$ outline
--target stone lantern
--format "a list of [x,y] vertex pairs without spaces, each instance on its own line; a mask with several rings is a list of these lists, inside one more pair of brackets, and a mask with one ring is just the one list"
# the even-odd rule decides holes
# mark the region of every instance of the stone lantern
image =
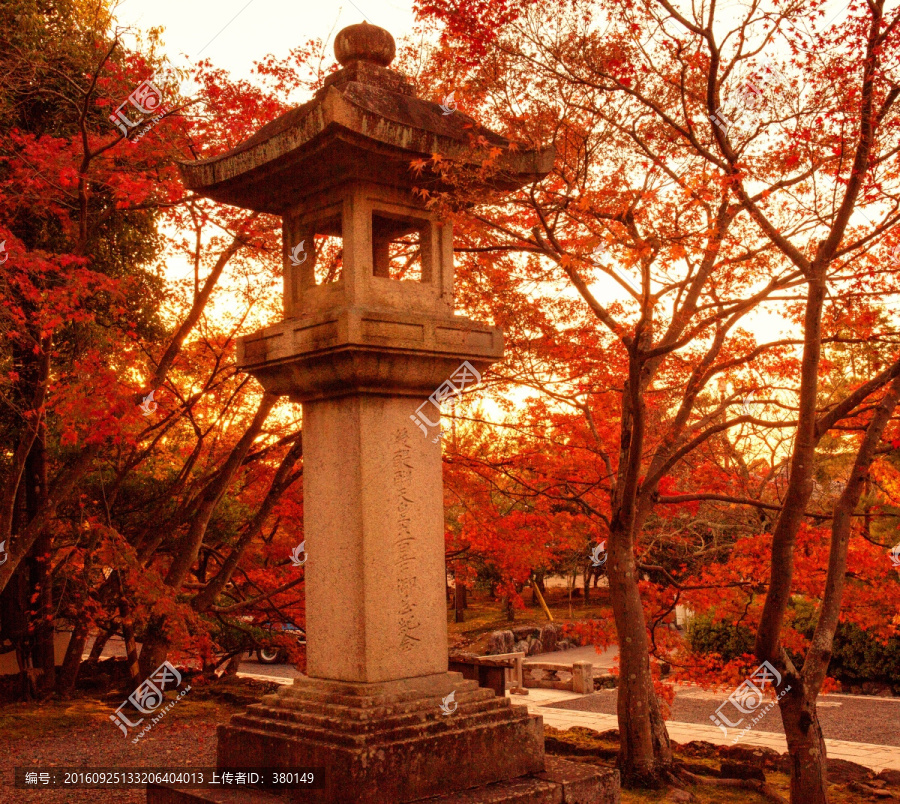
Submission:
[[[597,772],[573,766],[546,773],[541,718],[448,670],[441,451],[437,428],[440,400],[461,391],[504,353],[500,329],[453,314],[453,229],[425,205],[420,189],[442,190],[439,175],[411,170],[411,162],[434,154],[477,167],[473,136],[503,152],[490,179],[490,190],[513,189],[544,177],[553,164],[554,150],[520,150],[458,111],[416,97],[405,76],[389,69],[396,48],[389,32],[365,23],[343,29],[334,46],[342,69],[329,76],[311,101],[289,111],[226,154],[181,166],[187,187],[216,201],[281,216],[283,222],[284,320],[240,340],[236,360],[269,391],[288,396],[303,406],[307,674],[219,728],[219,767],[323,767],[328,781],[321,789],[281,793],[273,801],[398,804],[439,796],[441,802],[489,800],[453,797],[456,790],[513,791],[499,802],[576,801],[563,792],[599,790]],[[156,788],[147,793],[150,802],[212,801],[198,794]],[[577,801],[607,801],[594,795]]]

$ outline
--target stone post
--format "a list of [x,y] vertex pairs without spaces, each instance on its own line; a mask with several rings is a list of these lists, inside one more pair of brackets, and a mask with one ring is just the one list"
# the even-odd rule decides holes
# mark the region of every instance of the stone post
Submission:
[[592,663],[585,661],[573,662],[572,673],[572,691],[581,694],[590,694],[594,692]]
[[409,419],[417,403],[408,397],[353,395],[304,404],[304,496],[306,545],[307,671],[311,677],[352,682],[379,682],[446,672],[448,667],[446,609],[444,597],[444,540],[440,444],[425,436]]

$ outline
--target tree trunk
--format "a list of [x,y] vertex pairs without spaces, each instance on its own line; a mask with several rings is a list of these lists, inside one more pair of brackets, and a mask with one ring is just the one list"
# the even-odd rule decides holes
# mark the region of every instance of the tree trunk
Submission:
[[281,462],[264,500],[251,521],[240,536],[229,555],[218,572],[195,597],[191,604],[197,612],[204,612],[212,607],[217,597],[231,579],[240,559],[255,536],[261,533],[263,526],[282,494],[300,476],[301,472],[291,473],[294,466],[302,455],[303,450],[302,433],[298,433],[290,449]]
[[126,659],[129,677],[134,687],[140,686],[142,677],[139,670],[139,660],[133,625],[130,605],[126,597],[123,583],[119,574],[119,584],[120,596],[119,605],[123,634],[126,650]]
[[458,568],[454,568],[454,593],[455,615],[455,622],[460,623],[464,622],[465,596],[465,588],[461,582],[461,574]]
[[[48,528],[44,528],[36,539],[28,559],[30,591],[36,598],[33,608],[32,622],[33,632],[32,654],[35,667],[42,671],[38,685],[41,692],[50,692],[55,686],[55,622],[50,558],[53,546],[53,538]],[[25,504],[28,522],[33,519],[45,501],[47,476],[46,465],[45,429],[42,421],[26,461],[25,476]]]
[[169,647],[169,640],[167,635],[165,618],[158,616],[153,616],[147,624],[145,631],[145,638],[140,652],[139,663],[140,677],[145,678],[151,675],[167,658]]
[[617,701],[617,713],[620,737],[620,751],[618,761],[623,787],[645,787],[658,788],[667,783],[672,757],[668,734],[661,714],[650,671],[649,652],[646,623],[638,588],[636,566],[631,548],[620,539],[611,540],[612,546],[608,570],[611,597],[617,632],[619,636],[620,668]]
[[[27,581],[25,577],[25,566],[21,566],[13,575],[7,585],[0,593],[0,637],[11,642],[15,649],[16,657],[20,672],[24,672],[26,664],[27,644],[27,610],[28,588]],[[24,675],[21,680],[22,686],[22,695],[27,696],[28,688]]]
[[56,682],[56,692],[63,697],[68,697],[74,689],[82,661],[82,656],[89,632],[88,618],[81,616],[76,623],[60,671],[57,675]]
[[791,763],[790,801],[794,804],[827,804],[827,776],[826,749],[817,714],[815,700],[804,693],[805,685],[794,677],[785,680],[792,685],[779,702]]
[[238,674],[244,651],[240,651],[228,660],[225,670],[224,675],[230,677],[236,677]]
[[[174,556],[163,583],[174,590],[172,594],[176,596],[198,557],[209,522],[235,473],[240,467],[265,422],[269,412],[279,397],[267,391],[261,399],[253,419],[221,468],[203,490],[198,504],[193,512],[187,532],[177,545]],[[154,617],[148,626],[140,657],[141,678],[146,678],[166,659],[170,645],[168,629],[164,617]]]
[[590,565],[585,567],[583,574],[584,596],[584,606],[588,606],[590,601],[589,592],[592,573]]
[[115,631],[115,628],[111,626],[108,630],[102,630],[97,636],[93,644],[88,658],[88,662],[99,662],[103,651],[108,641]]
[[858,451],[849,480],[833,509],[829,562],[824,593],[815,630],[800,679],[788,659],[785,691],[779,703],[792,765],[790,794],[792,804],[824,804],[827,800],[827,759],[824,741],[817,715],[816,701],[832,655],[834,637],[838,624],[846,575],[848,550],[853,516],[869,475],[870,468],[883,433],[900,400],[900,379],[894,379],[877,407]]

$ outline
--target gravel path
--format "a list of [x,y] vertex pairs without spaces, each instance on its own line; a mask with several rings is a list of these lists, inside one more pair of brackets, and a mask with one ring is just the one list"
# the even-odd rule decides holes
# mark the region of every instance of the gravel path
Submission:
[[[837,695],[826,695],[819,699],[818,714],[825,738],[880,745],[900,746],[900,699]],[[707,692],[678,690],[668,721],[713,725],[710,716],[728,697],[728,693],[716,694]],[[616,715],[616,690],[605,690],[582,698],[546,705],[551,708]],[[779,713],[773,708],[754,728],[780,734],[784,733]]]

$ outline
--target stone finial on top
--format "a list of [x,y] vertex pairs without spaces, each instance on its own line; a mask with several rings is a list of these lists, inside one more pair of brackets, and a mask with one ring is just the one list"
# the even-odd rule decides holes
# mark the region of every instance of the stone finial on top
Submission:
[[334,45],[335,56],[343,67],[357,61],[369,62],[387,68],[393,60],[396,52],[395,42],[391,34],[386,30],[377,26],[369,24],[364,22],[346,27],[337,34]]

